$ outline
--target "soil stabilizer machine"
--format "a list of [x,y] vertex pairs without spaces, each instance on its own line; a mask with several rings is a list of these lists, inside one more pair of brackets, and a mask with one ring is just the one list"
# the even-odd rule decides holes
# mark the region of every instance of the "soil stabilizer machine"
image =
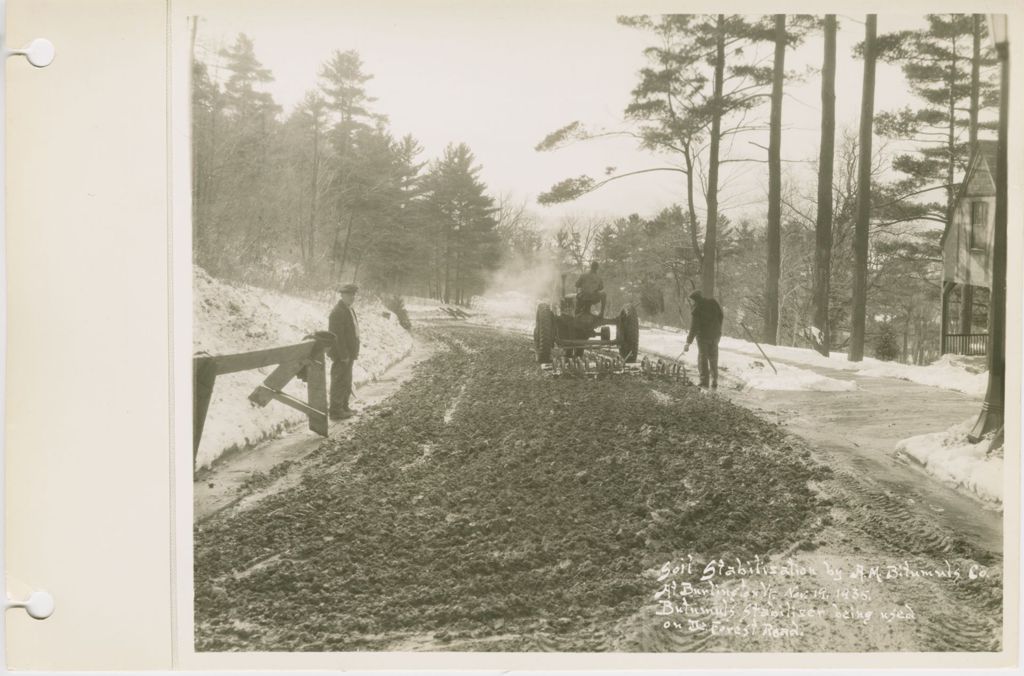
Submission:
[[563,293],[556,309],[550,303],[540,303],[537,308],[533,335],[537,360],[543,371],[555,375],[597,376],[607,374],[643,374],[685,378],[685,367],[679,361],[667,362],[661,360],[639,359],[639,318],[635,306],[627,305],[614,317],[605,317],[598,303],[585,301],[577,294],[565,294],[563,276]]

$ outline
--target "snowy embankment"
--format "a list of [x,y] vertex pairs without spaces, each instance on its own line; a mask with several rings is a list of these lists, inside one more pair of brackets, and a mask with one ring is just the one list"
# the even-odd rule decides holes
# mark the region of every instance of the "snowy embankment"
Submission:
[[[193,277],[193,350],[213,355],[232,354],[297,343],[318,330],[325,330],[332,303],[286,295],[264,289],[217,280],[198,267]],[[254,445],[306,421],[305,415],[274,400],[262,408],[252,406],[247,397],[275,367],[219,376],[216,381],[196,461],[196,467],[208,466],[225,452]],[[412,336],[399,325],[396,316],[385,317],[386,309],[375,299],[360,297],[354,305],[360,321],[361,353],[353,368],[354,386],[373,380],[412,350]],[[295,378],[283,391],[306,401],[305,384]]]
[[[987,373],[984,369],[983,359],[946,355],[930,365],[922,366],[883,361],[868,356],[859,362],[850,362],[845,352],[831,352],[828,358],[811,349],[798,347],[761,345],[770,358],[798,363],[805,366],[819,367],[852,372],[861,376],[895,378],[930,386],[962,392],[971,396],[982,397],[987,386]],[[749,341],[723,336],[719,350],[763,359],[757,346]],[[664,331],[679,332],[679,328],[659,327]]]
[[918,464],[929,474],[987,502],[1001,504],[1003,492],[1003,464],[1002,449],[996,449],[990,454],[991,436],[975,444],[970,442],[967,437],[976,421],[974,416],[943,431],[909,438],[898,443],[895,450],[898,455],[905,455]]

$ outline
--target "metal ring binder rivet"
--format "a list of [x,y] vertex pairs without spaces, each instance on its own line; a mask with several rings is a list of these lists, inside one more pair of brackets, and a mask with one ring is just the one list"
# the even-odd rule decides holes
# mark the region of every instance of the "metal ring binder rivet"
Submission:
[[37,591],[30,594],[27,600],[23,601],[15,601],[7,599],[5,603],[5,609],[16,608],[24,608],[29,616],[34,619],[41,620],[46,619],[54,612],[55,606],[55,602],[53,596],[47,592],[43,591]]
[[44,38],[37,38],[31,42],[28,46],[22,49],[7,50],[6,56],[19,55],[25,56],[28,62],[32,65],[38,68],[43,68],[49,65],[53,62],[55,55],[55,48],[51,41]]

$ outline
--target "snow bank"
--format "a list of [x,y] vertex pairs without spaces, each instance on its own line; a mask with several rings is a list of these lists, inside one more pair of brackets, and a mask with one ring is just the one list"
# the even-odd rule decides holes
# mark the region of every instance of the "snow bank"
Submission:
[[894,453],[908,456],[921,466],[928,473],[986,501],[1002,504],[1003,480],[1003,459],[998,452],[989,457],[988,452],[991,440],[987,438],[976,444],[969,443],[967,436],[977,419],[972,417],[943,431],[912,437],[899,442]]
[[[828,377],[809,370],[788,365],[776,363],[777,373],[767,364],[759,353],[755,359],[743,353],[725,349],[727,339],[723,337],[719,351],[720,378],[731,377],[739,380],[744,388],[761,390],[814,391],[850,391],[858,389],[855,382]],[[696,379],[697,372],[697,349],[695,344],[686,355],[679,356],[685,345],[685,336],[678,332],[652,328],[642,330],[640,336],[641,350],[671,359],[683,361]]]
[[[850,362],[844,352],[831,352],[828,358],[809,348],[783,346],[761,345],[770,358],[790,361],[805,365],[852,372],[864,377],[889,377],[960,392],[982,398],[987,387],[988,377],[983,365],[978,369],[978,359],[946,355],[930,365],[922,366],[888,362],[866,356],[861,362]],[[757,359],[763,359],[757,346],[752,342],[723,336],[719,350],[752,356]],[[681,329],[659,326],[660,330],[676,333],[683,333]]]
[[872,360],[875,364],[859,370],[858,375],[896,378],[931,386],[954,390],[980,398],[984,396],[988,381],[988,372],[973,373],[960,361],[951,355],[946,355],[929,366],[918,366]]
[[[193,276],[193,350],[214,355],[236,353],[295,343],[316,331],[326,329],[331,304],[215,279],[197,267]],[[262,369],[217,377],[196,462],[198,467],[208,466],[228,449],[246,447],[277,435],[294,424],[305,423],[305,415],[274,401],[262,408],[252,407],[247,397],[274,367]],[[359,319],[362,349],[352,371],[356,386],[376,378],[412,349],[412,338],[399,324],[395,316],[383,317],[386,310],[377,300],[360,297],[355,304]],[[284,390],[305,401],[306,395],[304,383],[295,379]]]

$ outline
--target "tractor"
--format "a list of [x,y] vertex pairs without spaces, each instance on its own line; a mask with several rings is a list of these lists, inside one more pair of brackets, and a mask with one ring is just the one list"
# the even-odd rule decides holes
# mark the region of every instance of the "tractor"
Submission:
[[[639,340],[639,319],[635,308],[627,305],[615,318],[605,318],[602,313],[593,313],[593,302],[588,302],[575,295],[567,295],[563,292],[557,313],[548,303],[541,303],[537,306],[534,338],[537,360],[542,365],[552,363],[552,352],[554,348],[562,348],[564,358],[582,358],[586,349],[605,347],[617,347],[619,357],[627,364],[637,363]],[[611,335],[611,325],[616,327],[614,340]]]

